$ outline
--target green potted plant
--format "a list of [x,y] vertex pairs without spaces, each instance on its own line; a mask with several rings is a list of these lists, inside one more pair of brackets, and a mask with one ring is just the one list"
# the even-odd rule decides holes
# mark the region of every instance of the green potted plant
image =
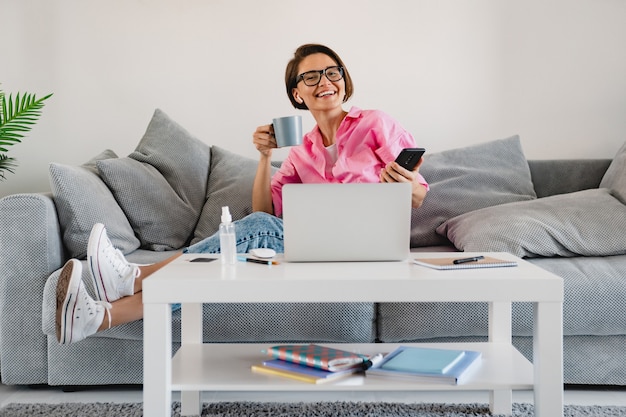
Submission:
[[37,99],[34,94],[25,93],[21,95],[18,93],[13,101],[12,94],[7,98],[4,92],[0,89],[0,181],[5,179],[5,172],[14,173],[14,170],[17,166],[17,161],[13,158],[7,155],[8,150],[6,147],[20,142],[26,133],[29,132],[40,116],[45,100],[49,98],[52,94],[47,95],[43,98]]

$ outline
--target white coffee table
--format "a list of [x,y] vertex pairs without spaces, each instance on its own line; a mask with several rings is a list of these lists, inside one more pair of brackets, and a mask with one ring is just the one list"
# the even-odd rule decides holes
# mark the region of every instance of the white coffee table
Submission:
[[[200,414],[200,391],[312,391],[316,390],[377,391],[465,390],[490,392],[490,408],[493,413],[511,414],[512,390],[534,389],[535,416],[556,417],[563,415],[562,328],[563,283],[562,278],[506,253],[488,253],[487,255],[517,261],[518,267],[438,271],[405,262],[344,263],[284,263],[272,266],[241,262],[234,266],[224,268],[219,261],[208,263],[192,263],[188,261],[201,255],[185,254],[144,281],[143,288],[144,318],[144,380],[143,395],[145,416],[171,416],[171,391],[181,391],[182,415]],[[403,378],[396,380],[357,376],[329,384],[315,385],[253,373],[249,366],[265,359],[261,351],[270,344],[202,344],[202,303],[225,303],[268,302],[489,302],[489,338],[487,343],[445,344],[450,347],[483,351],[482,363],[468,383],[455,386],[415,383]],[[532,302],[534,306],[533,365],[511,345],[511,302]],[[171,303],[183,303],[182,346],[172,359]],[[368,354],[391,350],[399,344],[324,344]],[[449,257],[451,253],[415,253],[410,258]]]

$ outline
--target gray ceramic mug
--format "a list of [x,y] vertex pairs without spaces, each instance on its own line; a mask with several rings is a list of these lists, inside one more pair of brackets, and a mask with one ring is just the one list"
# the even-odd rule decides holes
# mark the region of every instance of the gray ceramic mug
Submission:
[[298,115],[294,116],[290,116],[277,118],[273,118],[273,125],[274,133],[278,148],[283,147],[294,146],[302,144],[303,137],[302,130],[302,117]]

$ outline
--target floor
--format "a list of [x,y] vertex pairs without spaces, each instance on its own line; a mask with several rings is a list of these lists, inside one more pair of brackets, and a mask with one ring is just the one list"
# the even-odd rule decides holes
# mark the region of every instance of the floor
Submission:
[[[397,392],[375,393],[351,392],[279,393],[263,392],[259,393],[241,392],[225,393],[205,392],[202,401],[281,401],[375,401],[398,402],[459,403],[489,403],[488,393],[474,392],[440,392],[417,393]],[[75,392],[64,392],[58,388],[11,386],[0,385],[0,407],[12,403],[54,403],[77,402],[142,402],[142,392],[140,386],[120,387],[107,387],[91,388]],[[565,404],[574,405],[603,405],[626,406],[626,388],[616,389],[612,388],[600,389],[596,387],[593,389],[575,388],[567,388],[564,393]],[[516,391],[513,395],[514,402],[532,403],[533,399],[532,391]],[[175,393],[172,399],[177,400],[179,396]]]

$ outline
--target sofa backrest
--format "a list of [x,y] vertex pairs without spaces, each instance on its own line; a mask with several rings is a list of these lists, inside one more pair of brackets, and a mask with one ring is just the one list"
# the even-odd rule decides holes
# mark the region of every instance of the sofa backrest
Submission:
[[528,160],[533,185],[538,198],[559,194],[574,192],[598,187],[607,169],[611,162],[611,159],[554,159],[550,160]]

